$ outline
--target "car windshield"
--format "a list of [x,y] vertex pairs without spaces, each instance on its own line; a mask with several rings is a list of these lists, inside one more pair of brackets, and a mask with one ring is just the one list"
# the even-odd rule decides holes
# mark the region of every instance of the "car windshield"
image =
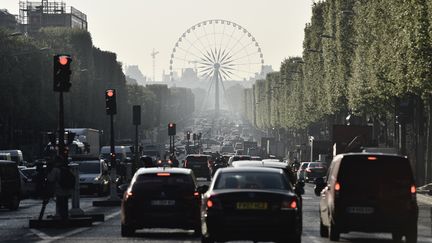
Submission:
[[313,168],[322,167],[320,168],[325,167],[322,163],[309,163],[308,167]]
[[213,189],[262,189],[285,190],[289,190],[291,189],[285,177],[281,174],[273,172],[239,172],[231,172],[221,173],[218,177]]
[[100,163],[98,162],[94,162],[84,161],[79,163],[79,170],[80,174],[99,174],[100,172]]
[[302,163],[301,165],[301,169],[305,169],[308,165],[308,163]]

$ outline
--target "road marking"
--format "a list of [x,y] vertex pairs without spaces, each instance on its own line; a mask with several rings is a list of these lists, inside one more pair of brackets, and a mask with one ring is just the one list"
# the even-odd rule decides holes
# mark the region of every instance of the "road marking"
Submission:
[[[66,238],[79,233],[83,232],[92,228],[92,227],[82,227],[84,228],[80,228],[55,236],[50,236],[39,230],[35,229],[30,229],[31,233],[32,232],[40,238],[43,240],[41,240],[36,242],[41,243],[49,243]],[[121,211],[117,211],[105,217],[105,220],[109,220],[119,215]],[[97,222],[93,223],[93,226],[96,226],[101,224],[104,222]]]

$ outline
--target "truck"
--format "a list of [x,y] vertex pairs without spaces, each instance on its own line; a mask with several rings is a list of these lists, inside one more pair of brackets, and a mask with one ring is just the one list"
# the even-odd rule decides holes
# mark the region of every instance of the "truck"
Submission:
[[69,131],[70,132],[75,133],[75,140],[83,143],[85,148],[84,154],[94,157],[99,157],[100,149],[100,131],[96,129],[88,128],[66,128],[65,131]]

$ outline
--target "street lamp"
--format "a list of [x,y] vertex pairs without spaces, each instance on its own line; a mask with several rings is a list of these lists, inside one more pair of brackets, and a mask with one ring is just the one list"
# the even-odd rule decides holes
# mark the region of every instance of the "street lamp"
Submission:
[[309,140],[311,148],[310,155],[310,162],[313,162],[313,148],[314,138],[313,136],[309,136]]

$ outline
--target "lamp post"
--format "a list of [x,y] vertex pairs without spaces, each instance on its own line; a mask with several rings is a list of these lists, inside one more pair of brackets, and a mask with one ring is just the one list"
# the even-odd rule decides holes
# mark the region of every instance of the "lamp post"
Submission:
[[313,148],[314,138],[313,136],[309,136],[309,140],[311,148],[310,155],[310,162],[313,162]]

